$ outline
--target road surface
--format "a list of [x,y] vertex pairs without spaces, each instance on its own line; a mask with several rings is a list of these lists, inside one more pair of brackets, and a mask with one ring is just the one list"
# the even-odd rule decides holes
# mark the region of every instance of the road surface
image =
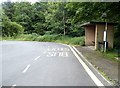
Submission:
[[[80,58],[74,50],[73,48],[66,45],[56,43],[42,42],[38,42],[20,41],[2,41],[1,40],[0,45],[2,45],[2,86],[93,86],[104,85],[104,81],[103,83],[100,79],[104,80],[105,81],[101,76],[101,78],[97,78],[96,74],[93,73],[93,74],[89,72],[93,72],[92,71],[88,69],[84,63],[79,60]],[[96,83],[94,80],[94,79],[97,81]],[[95,78],[94,76],[95,74]]]

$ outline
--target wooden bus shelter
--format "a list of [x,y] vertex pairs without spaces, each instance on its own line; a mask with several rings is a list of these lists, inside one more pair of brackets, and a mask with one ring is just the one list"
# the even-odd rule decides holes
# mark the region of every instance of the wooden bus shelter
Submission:
[[[89,23],[85,23],[81,25],[81,27],[85,27],[85,45],[90,46],[95,46],[95,50],[99,49],[100,44],[103,44],[104,40],[104,33],[106,25],[106,22],[87,22]],[[109,48],[113,48],[114,34],[114,26],[118,24],[116,23],[107,22],[107,38],[106,36],[107,42],[107,47]]]

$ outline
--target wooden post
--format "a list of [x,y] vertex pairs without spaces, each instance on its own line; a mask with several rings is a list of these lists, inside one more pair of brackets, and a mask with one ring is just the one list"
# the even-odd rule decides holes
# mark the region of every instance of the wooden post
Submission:
[[98,24],[96,24],[95,29],[95,50],[98,50]]

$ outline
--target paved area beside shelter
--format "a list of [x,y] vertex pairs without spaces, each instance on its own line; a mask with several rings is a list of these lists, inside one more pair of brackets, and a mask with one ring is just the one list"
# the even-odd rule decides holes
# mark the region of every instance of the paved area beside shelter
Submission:
[[83,55],[91,64],[102,72],[106,74],[106,75],[110,80],[112,82],[118,82],[118,62],[112,61],[103,56],[100,52],[96,51],[91,48],[87,46],[75,46],[79,52],[81,52]]

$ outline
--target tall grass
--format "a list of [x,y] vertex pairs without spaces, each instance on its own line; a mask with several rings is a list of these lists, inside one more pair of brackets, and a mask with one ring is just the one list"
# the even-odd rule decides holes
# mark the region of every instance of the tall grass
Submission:
[[16,40],[29,41],[33,41],[46,42],[52,42],[63,43],[73,45],[84,45],[85,44],[84,40],[84,36],[82,37],[72,37],[61,35],[46,35],[40,36],[36,34],[32,33],[34,34],[23,34],[19,36],[15,37],[3,37],[3,40]]

